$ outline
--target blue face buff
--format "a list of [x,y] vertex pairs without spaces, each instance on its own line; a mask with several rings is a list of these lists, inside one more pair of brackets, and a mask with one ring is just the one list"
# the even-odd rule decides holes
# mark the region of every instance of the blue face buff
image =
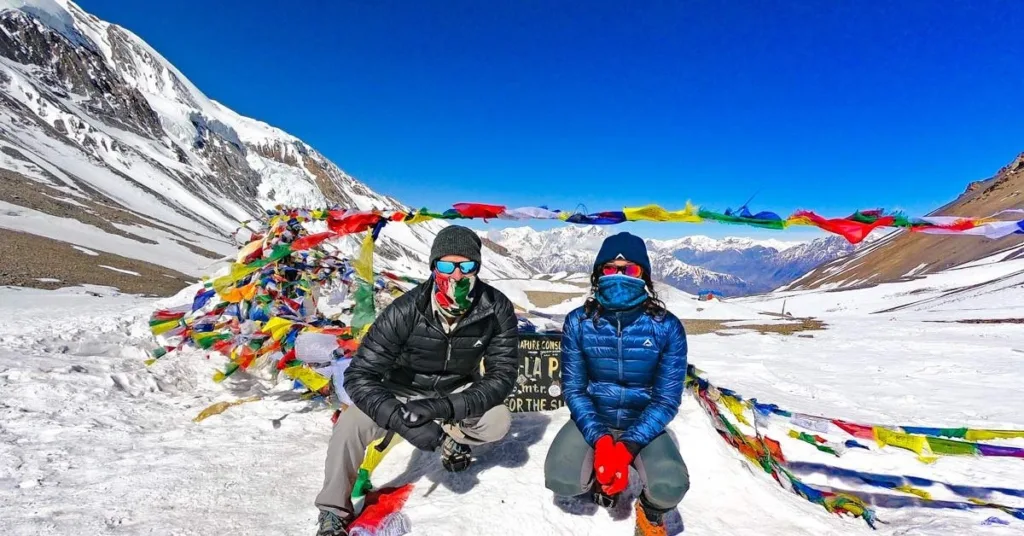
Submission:
[[644,280],[617,274],[613,275],[603,276],[598,279],[598,286],[594,297],[606,310],[613,311],[627,310],[638,306],[644,302],[648,297]]

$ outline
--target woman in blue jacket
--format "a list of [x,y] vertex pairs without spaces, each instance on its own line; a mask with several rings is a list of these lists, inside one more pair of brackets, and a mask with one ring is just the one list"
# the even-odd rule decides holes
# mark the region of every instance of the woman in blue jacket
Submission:
[[588,493],[601,504],[627,488],[630,466],[635,467],[644,485],[638,503],[638,525],[642,519],[663,531],[663,515],[677,506],[689,488],[688,472],[677,446],[665,429],[679,411],[687,367],[687,343],[684,329],[679,319],[667,311],[654,292],[647,249],[642,239],[627,232],[606,238],[597,256],[592,277],[593,296],[581,307],[571,312],[564,323],[561,355],[564,399],[572,418],[555,437],[545,461],[546,486],[558,496],[575,496]]

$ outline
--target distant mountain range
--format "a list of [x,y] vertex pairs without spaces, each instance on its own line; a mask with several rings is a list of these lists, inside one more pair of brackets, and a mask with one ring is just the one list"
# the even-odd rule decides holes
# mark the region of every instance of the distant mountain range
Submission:
[[[718,240],[705,236],[688,236],[678,240],[647,240],[655,278],[686,292],[695,294],[702,290],[714,290],[726,296],[739,296],[766,292],[790,283],[822,263],[831,261],[852,252],[855,248],[841,237],[831,236],[807,242],[791,242],[730,237]],[[590,272],[595,254],[609,232],[606,228],[595,226],[569,226],[546,231],[536,231],[529,226],[484,232],[480,234],[500,245],[542,273],[569,272]]]

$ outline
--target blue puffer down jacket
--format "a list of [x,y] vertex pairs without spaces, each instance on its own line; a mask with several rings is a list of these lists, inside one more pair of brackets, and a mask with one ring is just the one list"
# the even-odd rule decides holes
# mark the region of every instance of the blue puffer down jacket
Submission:
[[590,445],[594,446],[598,439],[612,430],[621,431],[620,441],[633,443],[641,449],[663,432],[668,424],[676,415],[681,402],[687,367],[687,342],[684,328],[678,318],[667,312],[664,317],[656,318],[645,313],[642,307],[622,312],[604,312],[599,318],[596,326],[581,307],[570,313],[564,323],[561,355],[562,365],[563,396],[572,418]]

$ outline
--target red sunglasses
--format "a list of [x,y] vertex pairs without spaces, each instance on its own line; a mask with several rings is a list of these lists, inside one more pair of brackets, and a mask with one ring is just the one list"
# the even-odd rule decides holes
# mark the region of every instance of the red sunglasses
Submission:
[[643,275],[643,270],[639,265],[632,263],[627,263],[629,264],[621,265],[607,264],[602,267],[602,274],[606,276],[621,273],[629,277],[639,278]]

